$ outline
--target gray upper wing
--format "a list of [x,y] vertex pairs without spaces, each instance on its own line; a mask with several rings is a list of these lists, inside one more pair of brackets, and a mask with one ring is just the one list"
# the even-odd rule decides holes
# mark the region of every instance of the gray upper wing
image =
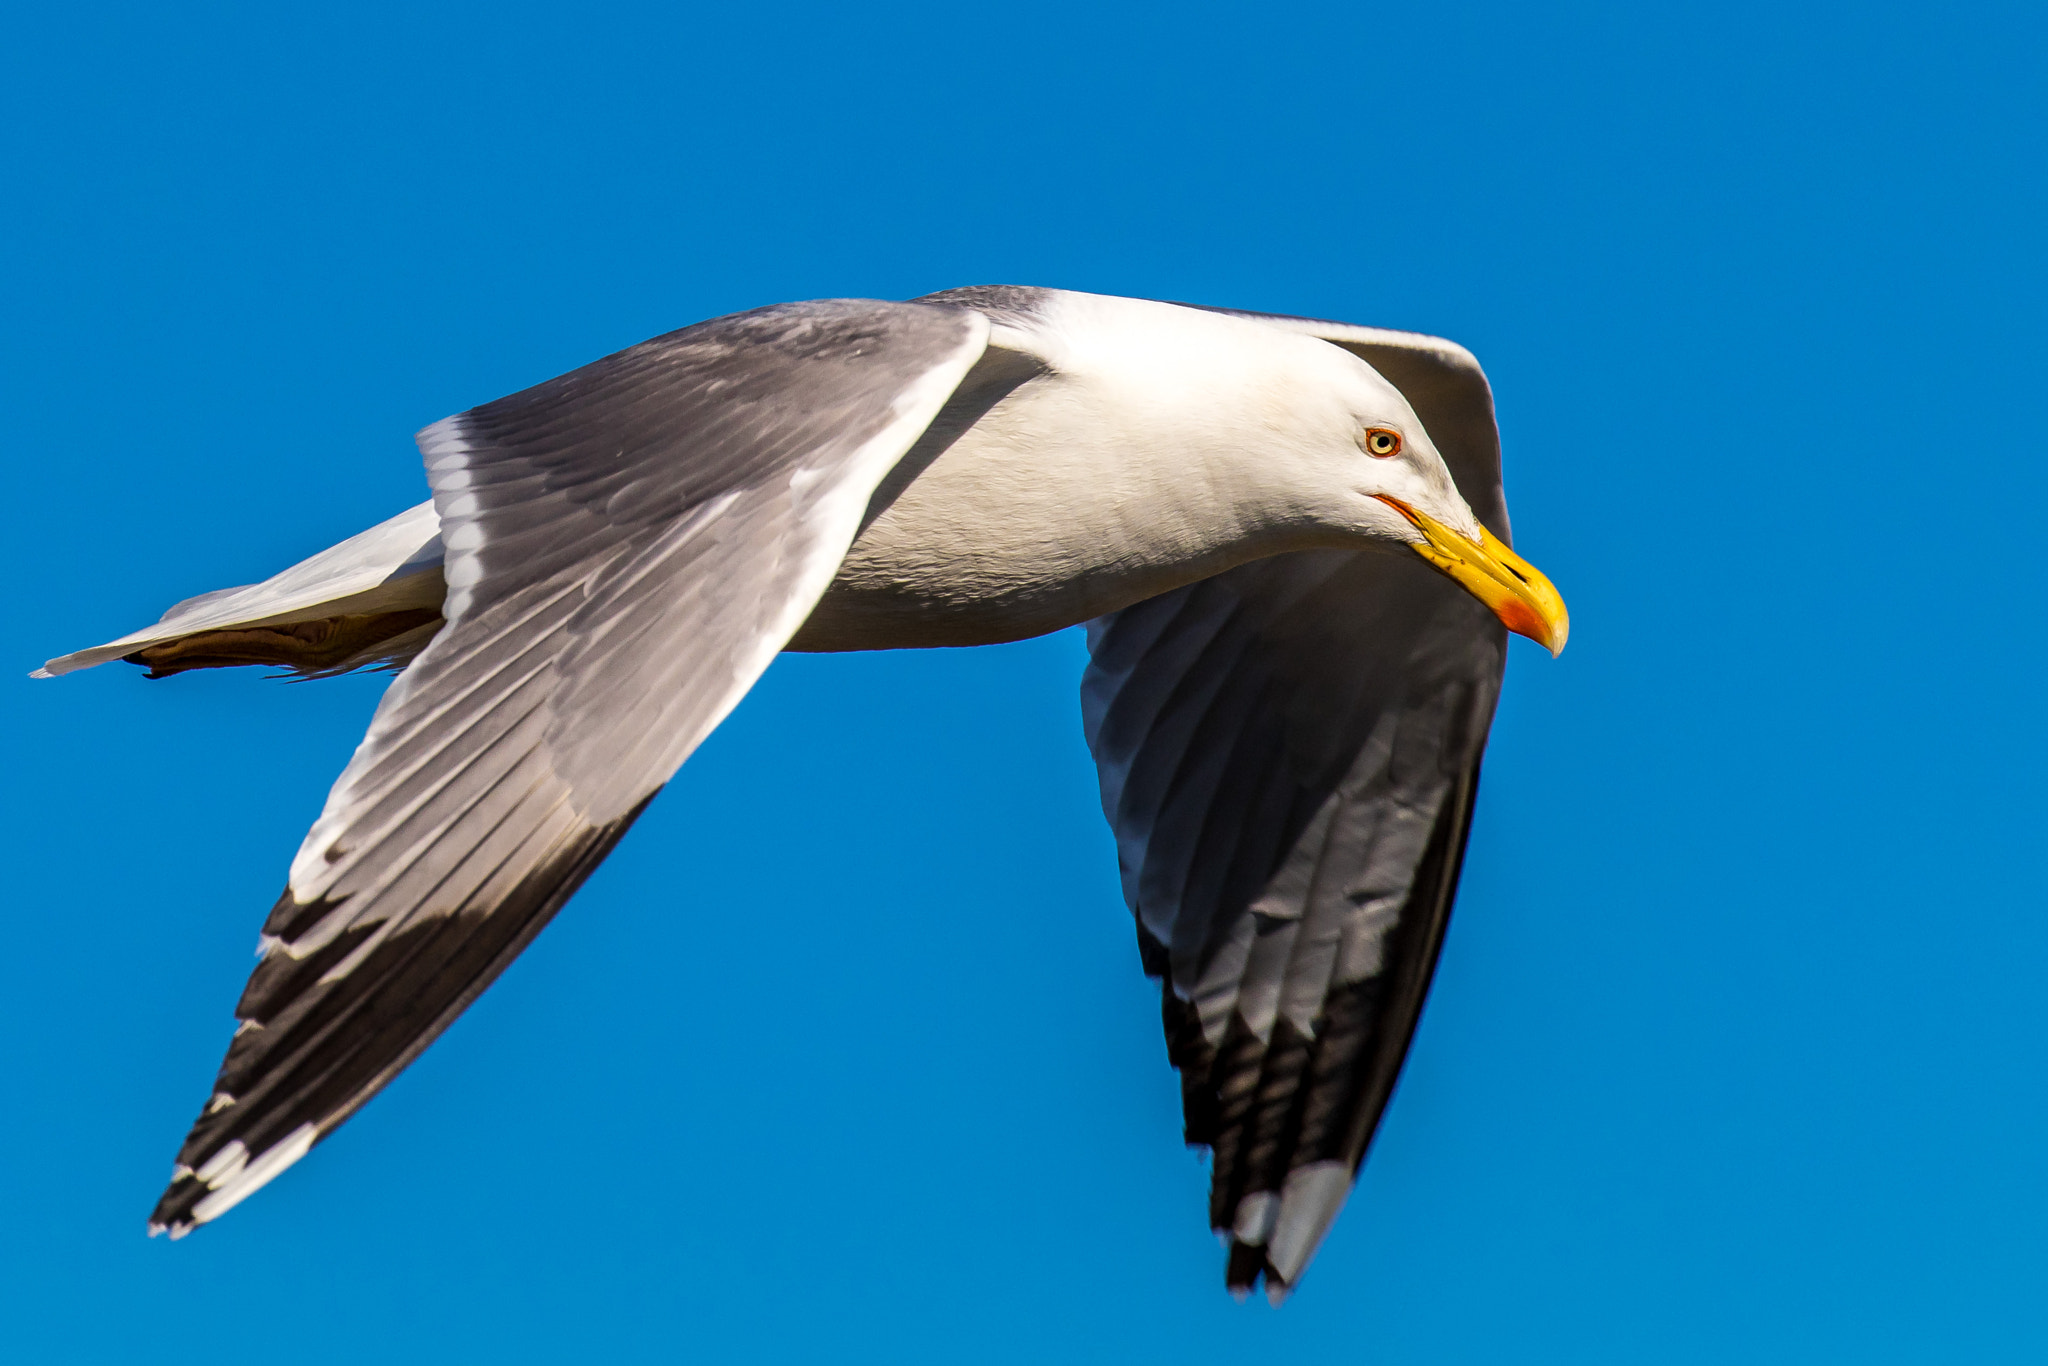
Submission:
[[690,327],[432,426],[420,435],[446,549],[447,625],[393,684],[292,866],[290,883],[266,922],[261,957],[236,1012],[242,1023],[152,1223],[179,1233],[226,1211],[331,1132],[424,1048],[544,926],[684,759],[740,698],[821,596],[853,538],[874,485],[914,442],[983,350],[988,324],[969,310],[842,299],[762,309]]
[[[1169,1056],[1181,1073],[1187,1141],[1212,1149],[1211,1225],[1231,1235],[1230,1286],[1248,1290],[1263,1276],[1276,1299],[1296,1282],[1346,1195],[1392,1090],[1422,1006],[1450,911],[1505,654],[1505,631],[1478,602],[1417,559],[1393,553],[1312,551],[1257,561],[1091,622],[1082,709],[1147,973],[1160,978]],[[1323,337],[1358,352],[1407,394],[1481,521],[1507,536],[1490,390],[1470,354],[1439,339],[1305,320],[1241,314]]]

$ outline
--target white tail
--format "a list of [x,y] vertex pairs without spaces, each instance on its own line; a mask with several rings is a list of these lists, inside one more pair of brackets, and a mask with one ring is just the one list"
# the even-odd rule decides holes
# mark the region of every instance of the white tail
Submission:
[[[276,662],[314,673],[339,672],[416,653],[439,627],[439,611],[445,591],[441,571],[443,552],[438,517],[429,500],[254,585],[213,591],[177,603],[154,625],[102,645],[54,658],[31,676],[54,677],[206,634],[344,620],[382,624],[352,634],[326,631],[309,665],[291,657],[265,658],[260,649],[246,658],[216,658],[208,662],[234,663]],[[303,631],[266,633],[288,644],[309,638]],[[200,665],[188,661],[155,665],[163,673]],[[405,622],[414,623],[397,633],[382,628]]]

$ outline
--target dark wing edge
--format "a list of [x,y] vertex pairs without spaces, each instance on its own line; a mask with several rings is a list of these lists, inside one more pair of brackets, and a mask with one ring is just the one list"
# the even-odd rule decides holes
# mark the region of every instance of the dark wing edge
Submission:
[[689,753],[749,688],[831,581],[876,484],[922,433],[984,349],[988,323],[964,309],[829,299],[754,311],[687,328],[430,427],[420,437],[447,547],[448,624],[393,683],[294,862],[289,885],[269,916],[226,1059],[149,1224],[176,1237],[224,1213],[305,1155],[419,1055],[532,940],[616,844]]
[[[1505,631],[1479,603],[1419,562],[1368,552],[1309,551],[1252,563],[1091,622],[1082,709],[1146,973],[1159,980],[1169,1058],[1181,1076],[1186,1141],[1211,1153],[1210,1223],[1230,1244],[1225,1283],[1240,1295],[1263,1283],[1276,1304],[1295,1286],[1350,1190],[1397,1082],[1442,947],[1468,838],[1484,748],[1505,661]],[[1314,332],[1341,327],[1412,400],[1480,518],[1506,535],[1490,390],[1468,352],[1428,337],[1244,314]]]

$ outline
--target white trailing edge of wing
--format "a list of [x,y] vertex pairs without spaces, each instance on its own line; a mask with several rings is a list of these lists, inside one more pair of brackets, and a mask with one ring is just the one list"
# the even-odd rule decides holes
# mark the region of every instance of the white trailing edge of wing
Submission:
[[438,517],[431,499],[317,554],[258,584],[212,591],[177,603],[155,624],[105,644],[51,659],[31,677],[48,678],[96,666],[153,645],[204,631],[285,624],[346,614],[385,612],[440,605],[444,592],[441,571],[444,554]]

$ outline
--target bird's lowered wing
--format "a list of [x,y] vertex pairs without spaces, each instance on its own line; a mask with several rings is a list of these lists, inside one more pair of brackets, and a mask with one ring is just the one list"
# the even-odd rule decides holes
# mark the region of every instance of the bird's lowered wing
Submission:
[[[1147,974],[1160,978],[1169,1057],[1181,1073],[1187,1141],[1212,1150],[1211,1224],[1231,1238],[1227,1283],[1243,1292],[1263,1278],[1276,1301],[1295,1284],[1348,1192],[1395,1083],[1420,1012],[1450,913],[1505,654],[1505,631],[1480,602],[1412,556],[1312,550],[1254,562],[1091,622],[1082,709]],[[1407,394],[1476,513],[1498,536],[1507,534],[1490,389],[1468,352],[1433,338],[1303,320],[1241,314],[1324,337],[1357,351]]]
[[873,487],[925,429],[985,347],[987,323],[964,309],[864,301],[823,301],[763,309],[690,327],[429,427],[420,437],[446,548],[446,626],[394,682],[293,864],[289,884],[265,924],[259,963],[236,1011],[242,1023],[151,1224],[180,1234],[225,1212],[328,1135],[431,1042],[544,926],[700,741],[737,702],[821,596],[855,534]]

